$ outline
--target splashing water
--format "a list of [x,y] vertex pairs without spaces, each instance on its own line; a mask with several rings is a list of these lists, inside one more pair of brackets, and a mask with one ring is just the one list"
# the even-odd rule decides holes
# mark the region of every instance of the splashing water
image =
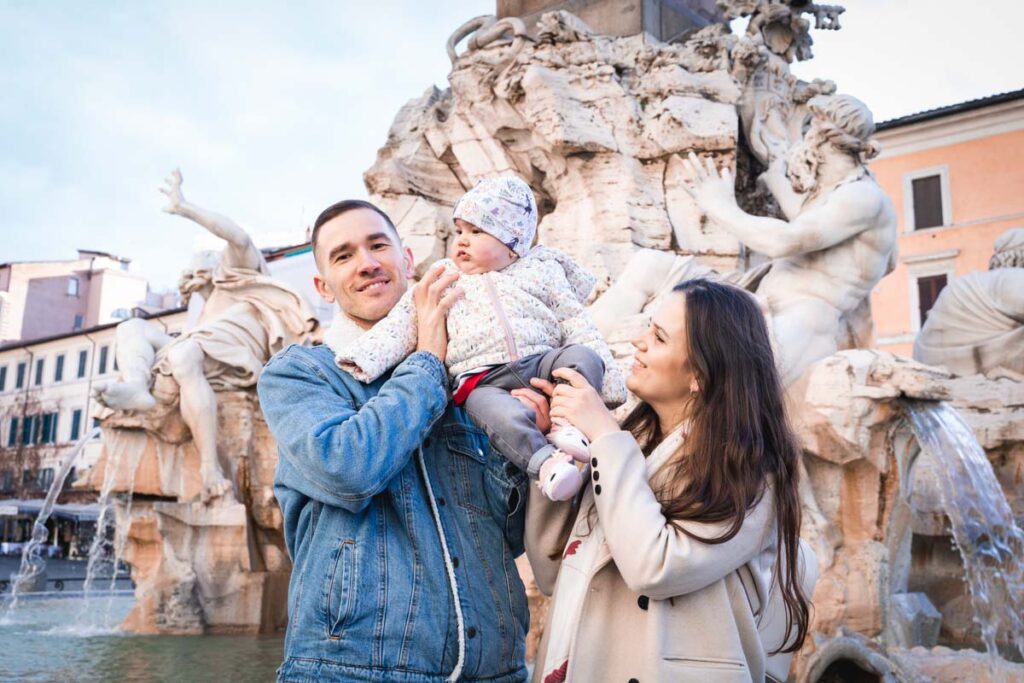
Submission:
[[911,425],[922,451],[935,459],[942,503],[950,522],[954,540],[962,557],[976,621],[979,625],[994,675],[999,657],[997,643],[1001,636],[1024,657],[1024,532],[1016,522],[1006,497],[982,448],[973,432],[956,410],[946,403],[904,400]]
[[[104,477],[98,501],[100,511],[96,525],[96,531],[89,549],[86,575],[83,585],[84,598],[77,621],[78,628],[87,628],[89,623],[95,620],[96,612],[93,606],[93,587],[97,577],[104,571],[110,571],[110,591],[115,587],[122,556],[127,542],[127,529],[135,483],[136,472],[143,452],[146,438],[144,432],[122,431],[112,438],[107,438],[105,442],[107,455]],[[129,487],[124,503],[125,509],[121,516],[126,522],[120,530],[117,525],[116,501],[112,495],[120,470],[127,465]],[[102,628],[111,628],[111,615],[112,593],[108,593]],[[108,537],[113,532],[113,543]]]
[[49,536],[45,525],[51,514],[56,501],[75,462],[87,443],[100,434],[100,427],[94,427],[79,440],[71,453],[62,464],[53,481],[38,515],[34,523],[30,541],[23,550],[19,571],[12,579],[11,597],[4,615],[4,620],[9,621],[12,614],[17,607],[20,595],[26,592],[45,571],[46,563],[41,554],[41,548]]

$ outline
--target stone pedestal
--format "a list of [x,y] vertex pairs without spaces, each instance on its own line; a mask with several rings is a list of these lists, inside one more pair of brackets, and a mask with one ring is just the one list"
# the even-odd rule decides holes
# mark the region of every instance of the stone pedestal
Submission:
[[123,624],[126,630],[142,633],[268,633],[284,629],[290,564],[284,547],[281,514],[271,489],[277,457],[276,445],[262,418],[254,391],[218,392],[218,449],[223,460],[230,463],[240,502],[230,494],[205,505],[196,500],[200,490],[199,459],[176,410],[109,414],[103,421],[104,455],[90,475],[90,487],[101,490],[109,466],[117,467],[110,480],[114,492],[132,492],[136,497],[129,511],[119,510],[118,532],[126,534],[124,559],[131,567],[138,602]]

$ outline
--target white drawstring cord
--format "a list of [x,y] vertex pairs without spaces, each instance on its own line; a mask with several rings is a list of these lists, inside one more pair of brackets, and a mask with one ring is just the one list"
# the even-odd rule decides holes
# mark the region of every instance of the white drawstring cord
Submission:
[[461,675],[465,659],[465,645],[464,622],[454,568],[430,481],[426,468],[422,448],[418,446],[417,453],[417,458],[427,490],[428,497],[436,528],[440,538],[444,561],[455,606],[458,631],[458,656],[455,668],[446,680],[453,683],[458,680]]

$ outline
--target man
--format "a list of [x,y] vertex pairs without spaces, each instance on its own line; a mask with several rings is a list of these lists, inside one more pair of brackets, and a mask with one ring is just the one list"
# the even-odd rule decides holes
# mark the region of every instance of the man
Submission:
[[[290,347],[268,362],[257,384],[263,412],[280,448],[274,488],[284,517],[285,537],[294,565],[289,592],[289,623],[279,681],[525,681],[525,644],[528,616],[525,592],[512,559],[521,552],[526,476],[491,452],[485,438],[460,409],[449,407],[444,357],[446,346],[445,315],[459,293],[441,295],[458,276],[442,276],[439,268],[427,274],[415,291],[419,335],[417,351],[374,383],[362,384],[339,370],[329,346]],[[336,340],[364,331],[386,315],[406,290],[413,267],[411,252],[402,246],[391,220],[372,203],[350,200],[330,206],[316,220],[312,236],[318,293],[341,310],[328,335]]]

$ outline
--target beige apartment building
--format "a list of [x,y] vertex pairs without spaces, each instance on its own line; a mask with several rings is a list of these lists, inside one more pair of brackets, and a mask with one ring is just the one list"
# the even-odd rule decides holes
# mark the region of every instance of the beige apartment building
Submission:
[[0,264],[0,344],[23,339],[34,339],[81,330],[131,317],[136,307],[148,312],[177,305],[176,301],[165,301],[163,297],[151,294],[145,277],[128,271],[130,260],[99,251],[79,250],[76,259],[58,261],[18,262]]
[[[16,497],[31,498],[43,496],[72,446],[95,424],[98,405],[91,395],[94,384],[116,380],[117,375],[116,350],[116,327],[118,321],[83,330],[0,346],[0,498]],[[179,333],[185,321],[186,312],[181,308],[146,317],[172,334]],[[99,440],[87,446],[76,464],[78,471],[90,467],[99,456]]]
[[872,295],[876,342],[880,348],[910,357],[913,342],[942,288],[953,278],[987,268],[995,239],[1008,228],[1024,226],[1024,89],[935,109],[880,123],[877,138],[883,147],[882,155],[871,163],[871,169],[895,204],[899,219],[899,261],[896,269],[879,283]]

